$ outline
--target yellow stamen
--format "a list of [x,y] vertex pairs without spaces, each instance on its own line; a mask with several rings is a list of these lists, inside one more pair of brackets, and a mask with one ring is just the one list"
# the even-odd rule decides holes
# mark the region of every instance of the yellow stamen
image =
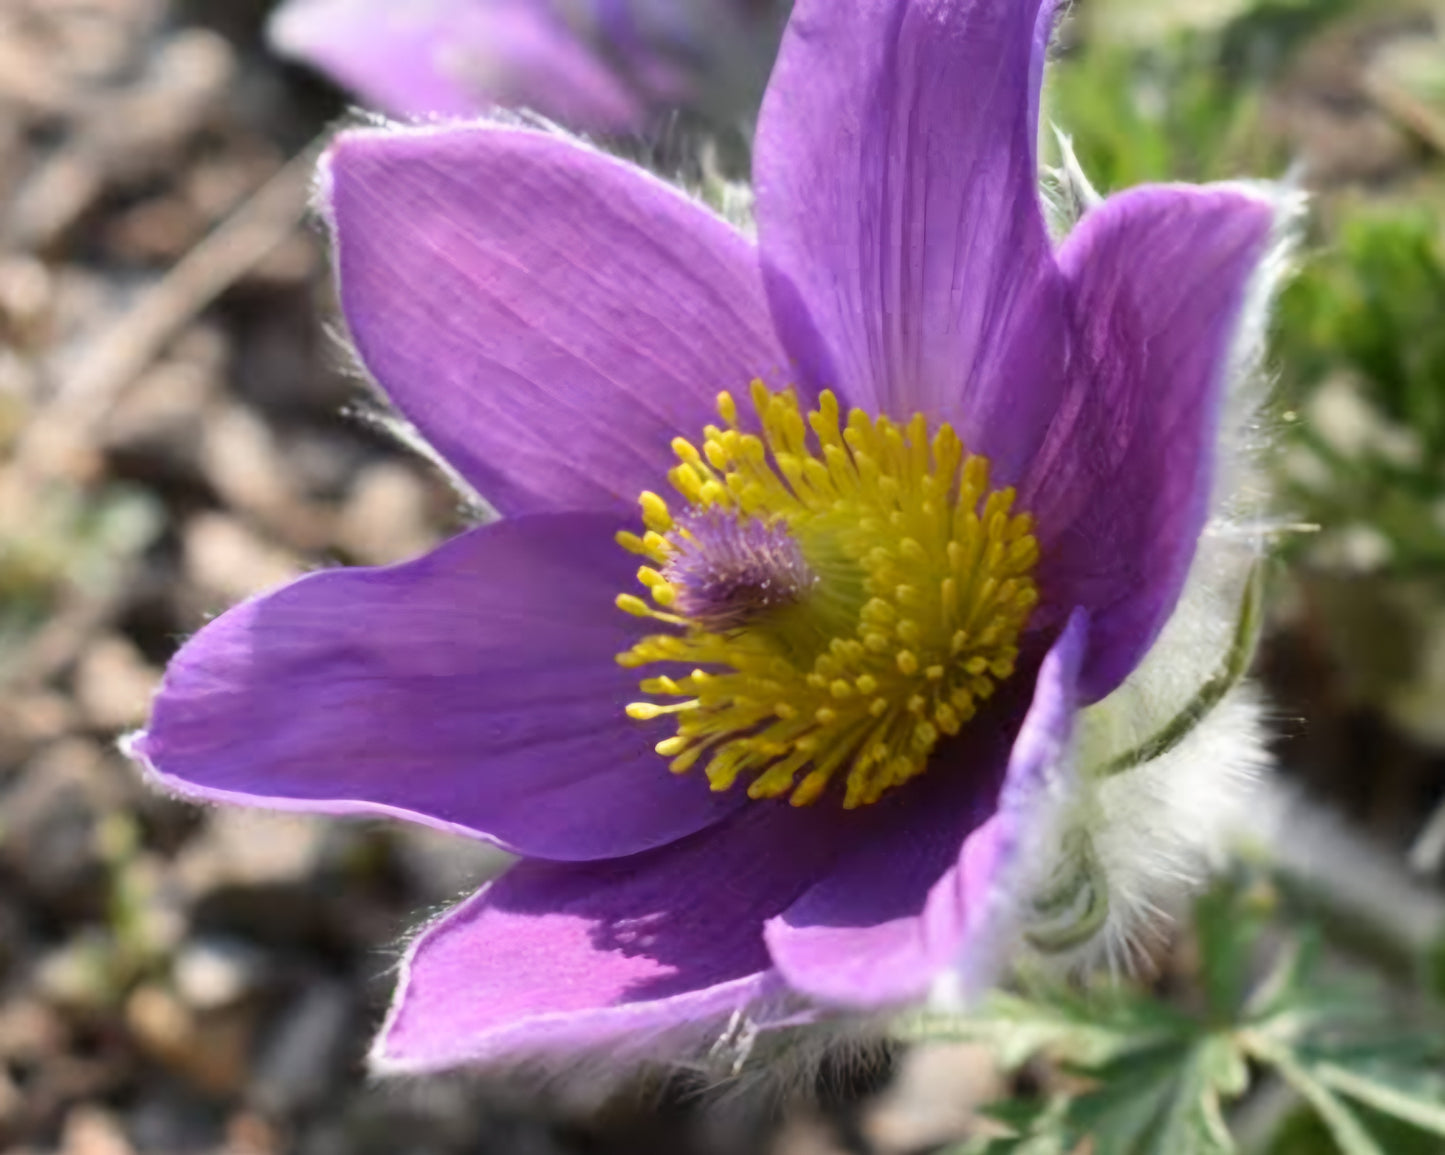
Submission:
[[656,744],[677,774],[701,764],[713,790],[725,790],[745,777],[751,798],[790,797],[793,805],[810,805],[840,781],[844,807],[864,806],[922,773],[940,740],[958,733],[1015,668],[1018,640],[1039,597],[1031,574],[1040,556],[1030,516],[1013,512],[1015,492],[990,489],[988,460],[969,453],[947,424],[931,432],[922,414],[903,424],[855,410],[844,415],[833,393],[823,392],[816,411],[803,415],[793,392],[774,393],[755,381],[748,394],[761,436],[743,430],[737,401],[725,392],[717,400],[723,427],[709,426],[699,447],[681,437],[672,444],[679,463],[668,479],[693,514],[711,509],[785,528],[818,579],[804,600],[719,634],[686,617],[686,583],[669,566],[683,547],[697,548],[687,516],[677,521],[664,498],[648,491],[639,498],[646,535],[618,534],[622,547],[655,563],[638,569],[639,581],[659,609],[633,594],[616,599],[622,611],[677,627],[677,632],[650,634],[617,658],[627,668],[684,662],[691,674],[646,677],[641,691],[672,702],[633,702],[627,713],[636,720],[676,719],[676,734]]

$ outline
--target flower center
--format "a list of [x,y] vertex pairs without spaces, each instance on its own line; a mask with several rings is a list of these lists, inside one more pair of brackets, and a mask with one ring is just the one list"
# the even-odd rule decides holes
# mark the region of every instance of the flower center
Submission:
[[744,432],[730,394],[718,397],[725,428],[706,427],[702,451],[681,437],[672,444],[679,461],[668,478],[688,508],[678,515],[654,492],[640,497],[646,534],[619,533],[621,545],[651,560],[637,575],[652,599],[621,594],[619,608],[677,628],[646,637],[617,658],[624,667],[673,666],[641,681],[641,693],[660,700],[631,703],[627,713],[638,720],[675,715],[678,731],[656,747],[678,774],[706,759],[705,774],[718,792],[747,775],[751,798],[790,797],[798,807],[816,801],[836,778],[845,781],[843,806],[855,809],[922,773],[942,737],[955,735],[1015,667],[1018,637],[1039,597],[1031,574],[1039,556],[1030,516],[1013,514],[1014,490],[990,490],[988,460],[969,453],[946,423],[931,434],[921,413],[905,426],[852,409],[842,423],[837,399],[825,391],[806,421],[792,392],[773,393],[755,381],[751,397],[763,434]]

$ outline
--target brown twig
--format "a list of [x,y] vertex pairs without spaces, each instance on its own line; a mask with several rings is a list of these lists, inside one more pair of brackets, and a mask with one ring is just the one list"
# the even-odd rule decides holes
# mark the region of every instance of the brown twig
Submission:
[[290,236],[305,217],[310,181],[319,145],[313,145],[294,158],[180,261],[162,279],[91,343],[48,404],[32,419],[17,448],[8,475],[0,483],[0,527],[12,516],[23,515],[23,499],[62,462],[90,443],[126,388],[148,368],[188,323]]
[[1363,82],[1366,93],[1381,109],[1399,122],[1437,152],[1445,154],[1445,116],[1396,81],[1385,75],[1378,67],[1365,72]]
[[[91,343],[50,401],[28,424],[0,481],[0,546],[31,518],[46,486],[90,444],[125,391],[164,351],[168,344],[204,309],[287,239],[304,219],[318,144],[305,150],[286,165]],[[114,611],[113,595],[79,595],[53,617],[9,667],[9,677],[36,683],[64,668],[77,655],[94,628]]]

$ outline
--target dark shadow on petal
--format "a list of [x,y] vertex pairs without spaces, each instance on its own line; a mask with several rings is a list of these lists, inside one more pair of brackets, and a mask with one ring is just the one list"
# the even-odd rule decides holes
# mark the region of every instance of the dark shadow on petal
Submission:
[[940,746],[925,774],[862,811],[867,836],[850,842],[818,887],[787,912],[787,921],[797,927],[863,928],[919,915],[934,884],[956,864],[963,840],[995,812],[1010,750],[1031,700],[1038,662],[1037,657],[1023,666],[956,738]]
[[[524,861],[494,886],[490,896],[492,909],[510,919],[577,920],[585,927],[586,944],[600,968],[625,970],[630,977],[613,994],[614,1004],[654,1000],[698,990],[767,970],[771,964],[762,939],[762,925],[825,875],[843,848],[865,833],[870,815],[845,813],[835,806],[796,810],[783,801],[757,801],[720,825],[667,847],[622,859],[582,864]],[[538,975],[537,987],[563,978]],[[619,957],[638,965],[617,966]]]

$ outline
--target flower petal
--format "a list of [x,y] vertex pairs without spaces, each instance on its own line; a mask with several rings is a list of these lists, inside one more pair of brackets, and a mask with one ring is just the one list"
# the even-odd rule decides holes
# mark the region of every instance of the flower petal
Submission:
[[[971,968],[979,962],[968,957],[977,932],[993,921],[994,882],[1014,856],[1019,835],[1015,815],[1057,757],[1073,717],[1074,683],[1087,635],[1082,614],[1066,630],[1040,668],[1031,704],[1009,752],[1019,705],[996,701],[991,713],[972,722],[965,763],[932,767],[924,780],[899,793],[899,804],[912,794],[912,806],[853,846],[822,881],[767,926],[767,943],[775,964],[791,987],[822,1001],[851,1006],[886,1006],[924,997],[935,980],[955,965]],[[972,778],[972,789],[959,790],[958,778]],[[1008,769],[1000,787],[999,767]]]
[[290,0],[275,11],[267,26],[268,39],[279,54],[311,63],[379,109],[398,115],[466,116],[479,111],[478,94],[457,75],[441,67],[442,48],[476,17],[459,6],[437,3],[410,6],[406,12],[396,5],[372,0]]
[[342,305],[361,359],[403,413],[464,476],[505,513],[574,509],[634,509],[639,492],[664,484],[675,435],[696,436],[716,418],[715,397],[721,389],[745,389],[754,377],[785,380],[752,245],[725,222],[644,171],[552,134],[486,124],[438,130],[354,132],[340,137],[323,169],[323,192],[335,233]]
[[[373,1052],[373,1063],[384,1072],[405,1072],[551,1053],[568,1055],[605,1045],[613,1056],[628,1050],[673,1059],[716,1038],[730,1015],[766,999],[780,1004],[781,989],[762,941],[762,921],[783,908],[823,871],[839,845],[838,812],[799,812],[783,803],[752,803],[726,822],[673,845],[627,859],[581,864],[524,862],[427,929],[412,947],[390,1015]],[[749,1011],[754,1019],[770,1011],[762,1006]]]
[[1064,332],[1061,291],[1038,198],[1035,149],[1038,91],[1054,6],[1048,0],[800,0],[794,11],[759,123],[756,165],[760,243],[782,332],[814,381],[840,389],[853,404],[905,418],[918,410],[953,422],[970,449],[993,458],[997,476],[1011,482],[1033,451],[1057,403]]
[[951,909],[964,928],[953,962],[952,972],[965,998],[973,998],[998,982],[1025,919],[1023,888],[1033,877],[1029,855],[1048,854],[1054,839],[1055,811],[1068,801],[1074,785],[1069,750],[1080,707],[1079,680],[1091,641],[1091,625],[1086,612],[1076,609],[1041,666],[1031,705],[1013,747],[995,815],[966,840],[957,868],[931,893],[925,916],[943,920]]
[[1231,345],[1247,286],[1268,246],[1276,210],[1267,198],[1236,186],[1145,186],[1111,198],[1085,218],[1060,251],[1059,262],[1072,287],[1075,333],[1068,394],[1021,491],[1021,505],[1035,516],[1044,553],[1038,573],[1044,596],[1056,606],[1082,606],[1091,612],[1091,647],[1081,684],[1085,702],[1094,702],[1116,687],[1145,654],[1175,606],[1208,513],[1215,441]]
[[503,521],[465,534],[418,561],[386,569],[342,569],[316,574],[229,611],[204,629],[173,659],[155,703],[149,730],[132,745],[163,786],[197,799],[331,813],[388,814],[491,839],[521,854],[572,860],[634,853],[692,834],[739,804],[739,799],[711,794],[701,777],[677,778],[650,746],[667,732],[625,718],[623,705],[636,694],[636,674],[619,668],[614,656],[636,640],[643,623],[618,611],[611,600],[632,582],[633,564],[611,538],[614,522],[609,515],[571,514]]
[[401,6],[390,0],[291,0],[276,11],[268,26],[268,38],[281,54],[311,63],[379,109],[397,116],[469,116],[493,105],[533,109],[578,128],[625,132],[639,127],[646,116],[639,100],[554,10],[530,0],[417,0]]

